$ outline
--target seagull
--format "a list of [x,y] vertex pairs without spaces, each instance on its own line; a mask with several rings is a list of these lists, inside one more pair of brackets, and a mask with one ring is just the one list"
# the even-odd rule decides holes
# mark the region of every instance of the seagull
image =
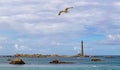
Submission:
[[68,13],[70,11],[68,10],[74,7],[68,7],[63,10],[60,10],[58,14],[60,17],[61,13],[65,12],[63,13]]

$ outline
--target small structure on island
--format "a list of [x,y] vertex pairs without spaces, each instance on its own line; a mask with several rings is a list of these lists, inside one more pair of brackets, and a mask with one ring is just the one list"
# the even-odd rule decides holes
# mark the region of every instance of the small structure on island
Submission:
[[56,59],[48,63],[53,64],[73,64],[73,62],[60,62],[60,61]]
[[19,65],[24,64],[26,63],[20,58],[15,58],[9,62],[11,63],[9,64],[21,64]]

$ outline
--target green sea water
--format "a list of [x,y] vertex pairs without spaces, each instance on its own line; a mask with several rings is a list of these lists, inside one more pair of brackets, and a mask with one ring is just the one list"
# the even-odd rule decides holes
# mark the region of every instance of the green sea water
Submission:
[[[0,70],[120,70],[120,57],[109,58],[101,57],[99,58],[103,60],[100,62],[92,62],[91,63],[90,58],[22,58],[25,62],[27,64],[23,65],[13,65],[9,64],[8,58],[9,60],[11,58],[9,58],[0,57]],[[57,59],[61,61],[73,62],[73,64],[50,64],[48,63],[54,59]]]
[[94,66],[96,65],[92,66],[78,66],[72,65],[74,66],[69,65],[71,66],[65,66],[63,65],[59,66],[53,65],[55,66],[4,66],[0,67],[0,70],[120,70],[120,67],[118,66]]

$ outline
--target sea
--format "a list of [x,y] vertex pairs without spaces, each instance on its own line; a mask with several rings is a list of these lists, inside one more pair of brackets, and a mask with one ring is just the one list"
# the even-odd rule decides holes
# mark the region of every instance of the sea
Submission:
[[[103,61],[96,61],[98,62],[92,61],[91,62],[91,57],[75,57],[61,58],[55,57],[57,58],[35,58],[21,57],[21,59],[27,64],[21,65],[15,65],[9,64],[11,58],[12,59],[14,58],[12,57],[0,57],[0,70],[120,70],[120,56],[107,57],[105,56],[102,56],[98,57],[94,57],[100,59]],[[50,63],[53,59],[54,60],[56,59],[63,62],[73,62],[73,64],[50,64],[49,61]]]

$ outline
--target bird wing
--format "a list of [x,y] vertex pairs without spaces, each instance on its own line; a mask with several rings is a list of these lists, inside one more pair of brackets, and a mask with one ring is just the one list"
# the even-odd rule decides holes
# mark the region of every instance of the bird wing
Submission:
[[60,14],[65,11],[62,10],[60,11],[59,11],[58,15],[62,15]]
[[69,11],[67,10],[71,8],[65,8],[65,11]]
[[72,8],[74,7],[68,7],[64,9],[66,10],[64,11],[67,11]]

